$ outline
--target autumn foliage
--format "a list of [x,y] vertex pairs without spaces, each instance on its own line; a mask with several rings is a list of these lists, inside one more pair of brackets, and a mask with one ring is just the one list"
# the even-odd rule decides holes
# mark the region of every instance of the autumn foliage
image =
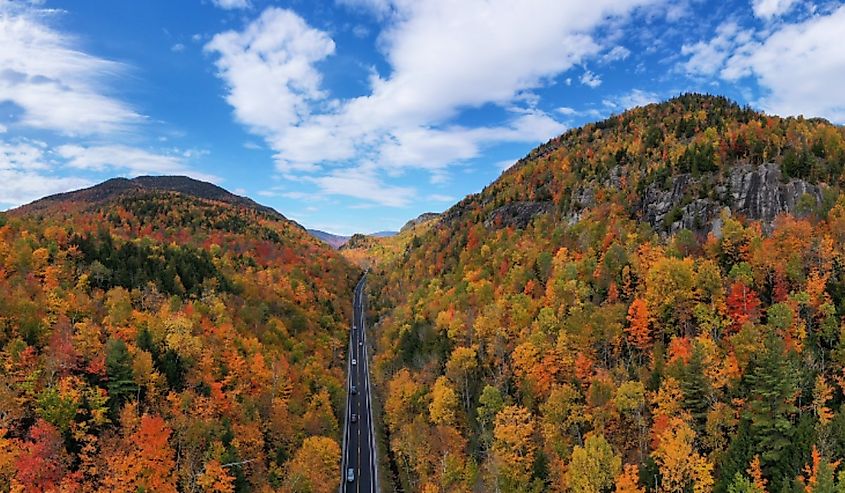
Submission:
[[[840,462],[845,456],[845,200],[839,191],[845,183],[845,130],[818,119],[780,118],[740,107],[723,98],[691,94],[634,110],[565,133],[531,152],[480,193],[460,201],[423,234],[375,263],[370,283],[379,340],[373,375],[385,403],[384,420],[390,436],[388,453],[404,491],[741,492],[836,492],[845,486]],[[796,198],[795,208],[772,219],[729,212],[732,170],[765,164],[781,173],[783,184],[803,180],[812,194]],[[649,207],[669,194],[683,195],[676,210],[655,219]],[[705,201],[718,203],[713,223],[692,220]],[[457,354],[472,364],[456,365]]]
[[339,482],[339,445],[345,371],[343,350],[351,313],[351,291],[360,272],[297,226],[264,209],[158,190],[126,193],[103,200],[48,201],[0,218],[0,491],[45,492],[158,492],[335,491]]

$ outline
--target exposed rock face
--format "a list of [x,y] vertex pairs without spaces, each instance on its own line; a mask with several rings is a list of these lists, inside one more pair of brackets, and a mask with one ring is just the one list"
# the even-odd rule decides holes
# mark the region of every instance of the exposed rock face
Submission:
[[723,183],[715,187],[715,193],[705,198],[689,199],[687,192],[698,180],[689,174],[678,175],[670,179],[668,187],[652,184],[645,190],[640,206],[642,217],[658,230],[673,232],[683,229],[718,232],[718,224],[714,224],[724,206],[732,213],[763,222],[768,227],[778,215],[784,213],[797,214],[799,201],[806,195],[815,203],[821,202],[821,188],[800,179],[792,179],[784,183],[780,169],[777,165],[771,163],[758,166],[746,165],[734,167]]
[[[819,204],[822,199],[822,188],[801,179],[785,180],[778,164],[770,163],[759,165],[735,165],[726,175],[706,174],[697,177],[690,174],[679,174],[649,185],[642,191],[639,203],[631,204],[631,215],[649,223],[659,233],[674,233],[683,229],[703,233],[712,232],[718,236],[721,231],[720,212],[725,212],[761,222],[766,229],[770,228],[776,217],[783,213],[800,214],[802,201],[807,205]],[[491,229],[506,227],[525,228],[536,216],[554,212],[556,208],[552,201],[519,201],[495,208],[484,216],[484,226]],[[610,176],[602,183],[583,183],[572,192],[570,205],[561,218],[571,224],[577,223],[586,211],[597,204],[596,187],[620,188],[627,173],[625,166],[616,166],[610,170]],[[472,195],[442,214],[441,223],[447,225],[470,213]],[[479,203],[481,207],[489,205],[489,197]]]
[[529,224],[533,218],[538,215],[547,213],[553,209],[553,202],[540,202],[524,201],[508,204],[500,207],[494,210],[485,218],[484,223],[486,227],[507,227],[512,226],[516,228],[523,228]]
[[816,203],[820,202],[822,197],[820,188],[803,180],[793,179],[785,183],[780,180],[782,176],[779,167],[774,164],[767,164],[755,168],[749,167],[737,168],[730,175],[730,190],[733,200],[732,207],[734,211],[765,222],[771,222],[780,213],[793,213],[797,211],[798,201],[806,194],[813,198]]
[[414,227],[418,225],[429,221],[441,217],[441,213],[427,212],[418,216],[417,218],[409,220],[400,230],[401,232]]

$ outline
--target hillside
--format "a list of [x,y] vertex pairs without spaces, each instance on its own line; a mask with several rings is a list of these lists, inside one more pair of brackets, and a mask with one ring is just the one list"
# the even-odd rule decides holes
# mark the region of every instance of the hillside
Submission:
[[356,242],[362,241],[358,238],[388,238],[396,235],[398,232],[390,231],[381,231],[369,234],[369,235],[358,234],[351,236],[343,236],[325,232],[320,230],[308,229],[307,231],[313,236],[336,249],[340,249],[346,245],[352,238],[356,238]]
[[368,267],[378,264],[385,265],[390,263],[407,250],[410,245],[417,242],[419,237],[436,223],[441,215],[436,213],[425,213],[407,222],[398,233],[394,234],[378,236],[378,234],[368,235],[353,235],[340,249],[342,255],[351,262],[361,267]]
[[140,484],[161,491],[256,491],[269,486],[287,491],[313,483],[338,487],[337,469],[315,466],[315,453],[339,463],[340,420],[345,396],[344,348],[351,311],[350,294],[360,273],[337,253],[276,212],[212,185],[181,177],[144,177],[132,180],[115,179],[85,190],[49,197],[0,216],[0,343],[4,362],[0,376],[0,490],[49,491],[135,491]]
[[481,192],[464,199],[390,261],[376,266],[370,286],[379,332],[375,372],[382,399],[392,470],[406,491],[613,491],[765,491],[824,491],[815,484],[833,484],[837,462],[845,457],[845,334],[841,323],[845,308],[845,199],[840,195],[845,165],[845,130],[823,120],[769,116],[718,97],[690,94],[574,129],[536,149]]
[[187,177],[183,176],[140,176],[132,179],[120,178],[114,178],[88,188],[49,196],[21,207],[17,210],[22,213],[31,213],[43,210],[48,210],[61,203],[75,203],[92,204],[111,200],[119,196],[131,194],[143,194],[151,191],[170,192],[175,192],[206,200],[216,201],[253,209],[284,220],[283,216],[271,208],[258,204],[251,199],[233,194],[216,185]]
[[336,235],[319,230],[311,229],[307,229],[308,233],[327,244],[336,249],[341,248],[349,239],[349,237],[345,236]]

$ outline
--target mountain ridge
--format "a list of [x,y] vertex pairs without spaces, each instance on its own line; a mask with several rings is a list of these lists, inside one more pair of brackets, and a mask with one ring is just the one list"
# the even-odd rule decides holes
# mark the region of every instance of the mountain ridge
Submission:
[[[537,148],[487,186],[450,207],[433,226],[407,241],[383,262],[371,262],[372,299],[378,300],[375,381],[383,389],[389,457],[401,487],[415,492],[421,484],[447,484],[468,491],[575,491],[574,482],[596,477],[597,462],[607,480],[590,491],[612,491],[613,484],[654,485],[655,491],[743,491],[750,475],[770,484],[770,491],[789,491],[814,464],[836,464],[845,450],[845,409],[840,398],[830,405],[838,411],[820,418],[811,403],[825,381],[845,368],[845,334],[840,327],[845,311],[845,174],[845,129],[820,119],[767,115],[718,96],[687,94],[573,129]],[[448,454],[449,471],[431,464]]]
[[27,213],[50,207],[51,205],[62,202],[87,202],[92,204],[107,201],[121,195],[134,192],[155,191],[172,192],[186,194],[202,199],[219,201],[242,207],[250,208],[272,216],[288,220],[285,216],[270,207],[262,205],[247,197],[237,195],[215,184],[181,175],[166,175],[156,176],[145,175],[132,178],[115,177],[87,188],[50,195],[11,210]]

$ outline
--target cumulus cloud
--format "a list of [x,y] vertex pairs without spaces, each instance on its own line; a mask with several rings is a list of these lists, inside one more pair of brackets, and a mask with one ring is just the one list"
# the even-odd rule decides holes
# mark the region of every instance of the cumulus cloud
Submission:
[[[344,99],[333,97],[324,90],[318,65],[336,52],[329,34],[312,27],[292,11],[270,7],[243,30],[218,33],[204,49],[214,55],[218,74],[226,85],[226,100],[233,108],[236,119],[261,136],[276,153],[277,168],[284,173],[298,172],[322,175],[322,184],[337,184],[348,178],[345,172],[365,162],[389,174],[405,168],[422,168],[441,176],[450,165],[478,156],[484,146],[504,141],[533,142],[545,140],[566,128],[552,116],[536,109],[523,95],[551,83],[554,78],[603,51],[601,43],[593,38],[594,31],[610,19],[623,20],[633,9],[652,0],[573,2],[538,0],[518,4],[505,0],[487,0],[410,2],[403,0],[338,0],[351,8],[365,8],[385,21],[378,44],[390,68],[386,75],[372,70],[368,95]],[[454,120],[466,110],[493,104],[505,110],[505,117],[496,124],[480,128],[456,125]],[[409,191],[379,183],[383,203],[402,204],[395,196]],[[584,83],[599,85],[600,79],[591,73]],[[624,57],[622,50],[611,51],[614,57]]]
[[785,115],[821,116],[840,123],[845,122],[845,94],[841,89],[841,81],[845,80],[845,50],[841,49],[842,26],[845,26],[845,5],[833,11],[797,22],[779,24],[773,29],[750,32],[731,22],[721,25],[713,39],[682,47],[682,54],[690,56],[681,66],[688,74],[719,77],[734,84],[745,78],[752,78],[762,90],[763,95],[757,102],[765,111]]
[[636,107],[644,106],[653,103],[658,102],[660,99],[659,95],[653,92],[638,89],[634,89],[613,99],[607,99],[603,101],[604,105],[617,111],[622,111]]
[[345,196],[375,202],[382,205],[392,207],[404,207],[409,205],[416,195],[416,190],[409,187],[390,186],[382,182],[371,167],[361,166],[360,167],[337,169],[326,175],[313,178],[309,180],[316,184],[323,193]]
[[600,77],[589,70],[585,70],[580,79],[581,83],[591,88],[595,88],[601,85],[602,81]]
[[196,171],[188,167],[181,156],[155,153],[142,149],[121,145],[86,146],[70,144],[59,146],[56,150],[58,156],[65,160],[65,165],[76,169],[92,171],[115,171],[135,175],[147,174],[168,175],[184,175],[210,182],[220,182],[219,178],[214,176]]
[[759,18],[768,20],[774,17],[781,16],[790,11],[793,6],[797,3],[797,0],[753,0],[752,8],[755,16]]
[[23,5],[0,2],[0,97],[0,101],[10,102],[21,110],[19,116],[13,124],[33,128],[54,131],[64,135],[82,135],[109,134],[123,130],[142,120],[141,116],[127,104],[107,94],[105,83],[127,68],[119,63],[85,53],[78,49],[76,40],[53,29],[47,22],[53,12],[27,8]]
[[47,147],[45,143],[34,141],[6,142],[0,140],[0,181],[3,185],[0,189],[0,208],[17,206],[37,199],[50,194],[62,192],[87,186],[91,184],[87,179],[76,177],[59,177],[50,173],[51,166],[47,154]]
[[706,76],[712,76],[718,73],[737,46],[752,41],[752,32],[741,28],[735,21],[726,21],[717,27],[715,35],[710,41],[700,41],[696,43],[683,45],[681,51],[682,55],[690,57],[682,65],[683,70],[689,75]]
[[741,46],[726,64],[721,76],[729,80],[735,80],[746,75],[755,77],[759,85],[768,90],[768,94],[759,101],[767,111],[790,115],[801,114],[825,117],[840,123],[845,122],[845,95],[840,84],[845,78],[845,51],[841,46],[842,29],[845,24],[845,5],[830,14],[811,18],[803,22],[782,26],[761,42]]

